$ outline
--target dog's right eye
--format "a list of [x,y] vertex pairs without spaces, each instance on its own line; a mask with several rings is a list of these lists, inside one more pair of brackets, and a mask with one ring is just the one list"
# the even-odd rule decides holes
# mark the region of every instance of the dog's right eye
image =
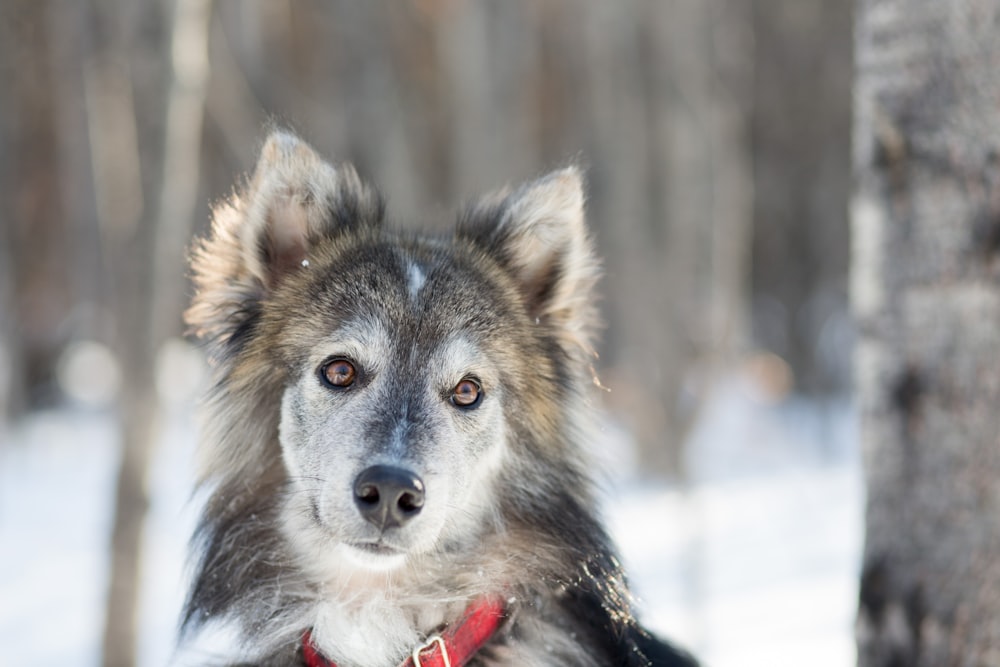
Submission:
[[320,369],[320,378],[326,386],[339,389],[344,389],[353,385],[357,378],[357,371],[355,367],[348,359],[338,358],[326,362]]
[[465,378],[454,388],[450,399],[453,405],[460,408],[467,409],[478,407],[482,397],[482,390],[478,382],[470,378]]

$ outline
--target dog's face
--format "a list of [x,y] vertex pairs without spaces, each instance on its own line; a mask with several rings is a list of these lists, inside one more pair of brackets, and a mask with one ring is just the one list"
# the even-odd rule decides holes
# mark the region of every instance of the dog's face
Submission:
[[281,403],[280,439],[290,479],[308,501],[313,526],[337,542],[340,555],[372,568],[400,563],[403,555],[431,551],[450,535],[476,534],[466,524],[491,512],[490,485],[505,453],[507,427],[504,417],[512,373],[518,373],[517,320],[525,318],[481,270],[456,262],[451,251],[417,253],[370,237],[329,256],[310,260],[310,292],[323,308],[310,304],[298,316],[288,307],[281,317],[298,320],[288,327],[288,339],[296,341],[289,357],[293,366]]
[[[537,434],[561,428],[560,401],[587,358],[593,315],[591,290],[598,271],[583,224],[583,191],[577,170],[564,169],[513,191],[494,194],[469,210],[452,238],[406,237],[383,228],[381,202],[348,166],[333,168],[297,139],[281,132],[269,138],[247,191],[233,205],[216,210],[213,234],[194,261],[199,292],[187,317],[201,336],[217,342],[216,355],[232,383],[255,395],[258,409],[275,412],[260,423],[275,423],[286,480],[288,532],[312,558],[318,551],[361,568],[390,569],[424,553],[465,548],[483,526],[502,521],[496,499],[504,471],[531,464],[527,433]],[[236,435],[220,433],[207,475],[257,475],[242,461]]]

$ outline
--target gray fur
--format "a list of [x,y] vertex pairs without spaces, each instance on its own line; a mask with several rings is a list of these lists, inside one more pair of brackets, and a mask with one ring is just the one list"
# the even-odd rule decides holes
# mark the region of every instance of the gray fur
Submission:
[[[216,380],[205,407],[200,481],[211,490],[192,549],[199,559],[183,622],[189,636],[214,620],[234,624],[242,636],[242,652],[231,659],[262,665],[301,665],[297,649],[303,631],[311,627],[317,647],[343,667],[391,667],[436,628],[458,618],[471,601],[488,594],[509,599],[508,620],[472,665],[648,665],[643,651],[657,646],[637,625],[621,567],[599,522],[580,442],[586,430],[597,263],[584,226],[581,176],[571,167],[509,192],[495,194],[467,211],[451,237],[411,236],[385,226],[381,200],[348,166],[332,167],[291,134],[277,133],[266,142],[254,175],[241,195],[216,210],[211,234],[197,249],[192,262],[197,290],[187,321],[206,343]],[[426,486],[426,505],[410,523],[380,531],[362,519],[353,504],[352,482],[361,470],[376,464],[403,466],[421,476]],[[320,380],[320,368],[331,358],[348,358],[358,370],[357,382],[347,390],[328,387]],[[475,409],[461,409],[449,402],[450,389],[467,376],[480,383],[484,397]],[[360,544],[376,544],[393,554],[369,554]]]

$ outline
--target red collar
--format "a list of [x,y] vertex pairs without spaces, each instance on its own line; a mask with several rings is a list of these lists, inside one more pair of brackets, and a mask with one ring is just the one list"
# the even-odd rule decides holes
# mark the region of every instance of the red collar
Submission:
[[[422,645],[413,650],[413,654],[403,662],[401,667],[462,667],[476,654],[500,626],[505,616],[505,608],[502,601],[494,599],[483,599],[472,604],[466,611],[462,619],[448,628],[440,634],[432,636]],[[321,655],[312,643],[310,631],[306,630],[302,640],[303,656],[307,667],[337,667],[336,664]]]

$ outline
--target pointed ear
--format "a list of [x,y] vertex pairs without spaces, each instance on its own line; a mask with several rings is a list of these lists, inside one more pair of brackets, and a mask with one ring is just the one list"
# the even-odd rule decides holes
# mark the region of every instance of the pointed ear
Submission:
[[271,134],[265,143],[253,175],[244,190],[236,196],[214,208],[210,234],[196,243],[190,259],[196,293],[185,316],[192,333],[209,343],[214,357],[224,358],[228,349],[240,342],[240,332],[246,331],[259,310],[260,300],[291,272],[299,270],[309,251],[323,239],[332,238],[347,229],[380,225],[383,214],[382,200],[374,190],[363,183],[349,164],[335,167],[322,160],[307,144],[288,132],[279,131]]
[[266,288],[273,287],[282,276],[299,268],[313,245],[347,227],[366,223],[377,224],[381,218],[381,203],[376,193],[361,182],[353,168],[345,164],[335,168],[326,162],[307,144],[288,132],[278,131],[271,134],[266,141],[246,193],[242,198],[244,218],[239,234],[246,269]]
[[465,216],[459,226],[458,236],[470,239],[496,258],[512,275],[522,294],[530,316],[551,323],[559,329],[561,337],[588,352],[592,352],[590,337],[596,322],[593,289],[601,271],[585,225],[583,180],[579,168],[569,167],[552,173],[509,192],[500,192],[484,198]]

